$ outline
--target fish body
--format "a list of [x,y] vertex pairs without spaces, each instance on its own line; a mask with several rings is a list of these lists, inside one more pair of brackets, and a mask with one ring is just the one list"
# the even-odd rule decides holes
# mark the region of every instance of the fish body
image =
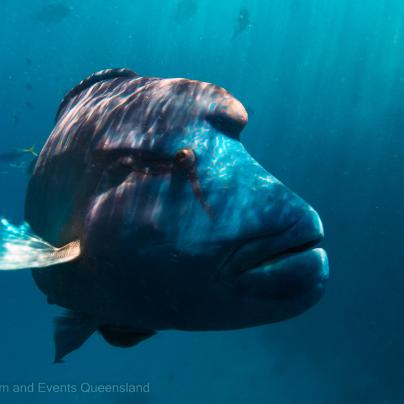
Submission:
[[[4,239],[14,249],[0,255],[0,269],[31,267],[35,282],[51,302],[68,309],[70,313],[56,321],[56,361],[77,348],[95,331],[100,332],[106,341],[116,346],[132,346],[162,330],[224,330],[244,328],[284,320],[300,314],[316,303],[322,295],[328,278],[328,267],[325,251],[314,247],[324,236],[319,215],[304,201],[271,175],[248,154],[239,137],[248,119],[247,112],[241,103],[224,89],[212,84],[184,79],[167,79],[142,77],[124,68],[99,72],[85,80],[68,93],[59,108],[55,127],[39,155],[27,191],[25,209],[26,227],[17,229],[5,222]],[[25,245],[20,261],[15,259],[19,245]],[[20,238],[17,246],[12,240]]]

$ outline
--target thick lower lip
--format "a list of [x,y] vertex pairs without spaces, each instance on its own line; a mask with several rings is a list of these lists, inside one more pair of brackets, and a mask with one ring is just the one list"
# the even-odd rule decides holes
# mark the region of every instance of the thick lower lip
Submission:
[[298,252],[282,255],[277,258],[267,261],[240,273],[240,275],[248,273],[268,273],[273,272],[283,268],[283,269],[298,266],[307,261],[314,263],[316,267],[321,267],[320,276],[328,277],[328,264],[327,255],[324,249],[320,248],[312,248],[314,249],[309,249]]
[[265,262],[258,266],[239,274],[233,278],[235,283],[246,295],[261,299],[294,302],[297,304],[298,312],[301,312],[312,306],[323,294],[329,277],[329,273],[327,256],[324,250],[319,248],[306,250],[302,252],[290,254],[269,262]]
[[285,261],[295,258],[310,251],[321,251],[325,254],[324,250],[320,249],[312,249],[322,240],[319,238],[314,240],[307,242],[302,245],[291,248],[284,251],[271,256],[267,258],[262,259],[255,262],[250,265],[242,266],[236,269],[235,273],[242,273],[255,270],[259,268],[272,266],[276,264],[281,264]]
[[324,236],[322,224],[316,212],[310,209],[295,223],[284,231],[280,233],[268,236],[257,237],[246,241],[239,246],[228,258],[221,268],[220,273],[221,277],[225,278],[232,277],[248,272],[261,267],[273,265],[280,262],[288,261],[293,257],[297,257],[311,250],[321,242]]

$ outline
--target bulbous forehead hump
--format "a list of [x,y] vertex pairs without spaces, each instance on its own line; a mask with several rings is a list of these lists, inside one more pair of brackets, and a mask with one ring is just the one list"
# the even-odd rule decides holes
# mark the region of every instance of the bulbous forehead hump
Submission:
[[132,135],[165,135],[182,133],[194,125],[198,125],[205,120],[228,134],[238,135],[247,123],[247,112],[240,102],[224,89],[212,84],[185,79],[153,79],[127,96],[117,95],[117,104],[109,118],[110,123],[115,122],[113,127],[117,128],[121,125],[129,125]]
[[225,134],[236,138],[247,123],[248,115],[242,104],[226,90],[213,84],[180,78],[174,79],[147,78],[136,75],[131,77],[119,77],[93,83],[63,102],[63,107],[59,113],[56,126],[47,144],[48,152],[58,153],[72,149],[87,149],[115,147],[132,147],[140,142],[144,145],[161,140],[171,135],[180,135],[202,124],[209,124]]

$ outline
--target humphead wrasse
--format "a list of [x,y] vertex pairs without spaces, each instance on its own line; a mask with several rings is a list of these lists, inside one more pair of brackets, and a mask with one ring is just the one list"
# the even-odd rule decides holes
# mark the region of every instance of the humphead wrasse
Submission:
[[323,227],[317,212],[270,174],[251,157],[240,140],[240,134],[247,123],[248,115],[242,104],[224,89],[212,84],[184,79],[167,79],[142,77],[125,68],[98,72],[81,82],[65,96],[57,113],[56,124],[36,162],[26,195],[25,223],[17,228],[3,218],[0,233],[0,270],[31,269],[35,282],[51,304],[57,304],[68,311],[55,322],[56,362],[81,345],[96,331],[111,345],[129,348],[163,330],[231,330],[277,322],[296,316],[314,305],[323,294],[328,277],[328,265],[325,251],[314,247],[323,239]]

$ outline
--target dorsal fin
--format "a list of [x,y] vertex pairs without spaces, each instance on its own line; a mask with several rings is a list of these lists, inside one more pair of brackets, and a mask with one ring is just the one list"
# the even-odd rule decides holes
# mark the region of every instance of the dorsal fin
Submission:
[[117,78],[132,78],[139,77],[139,75],[131,70],[126,68],[119,69],[107,69],[94,73],[90,76],[83,80],[66,94],[63,99],[56,114],[56,121],[58,120],[67,105],[72,98],[76,96],[80,93],[89,88],[96,83]]

